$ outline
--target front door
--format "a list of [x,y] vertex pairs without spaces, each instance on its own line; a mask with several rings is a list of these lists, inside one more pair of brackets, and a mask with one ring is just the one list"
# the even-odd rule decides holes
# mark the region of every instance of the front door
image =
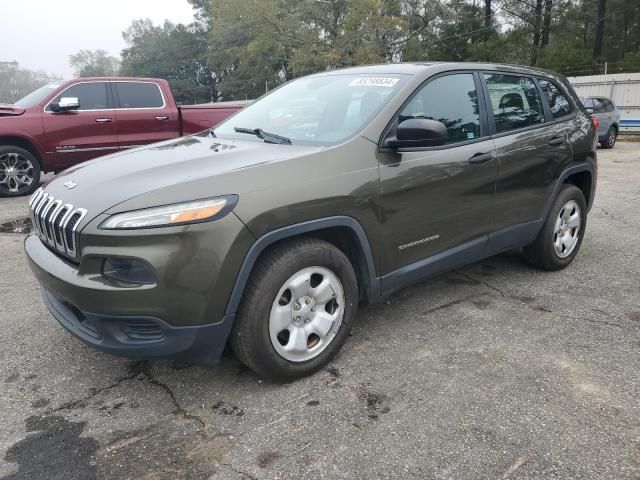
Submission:
[[[115,126],[115,115],[112,107],[111,96],[106,82],[81,82],[70,86],[61,93],[46,106],[43,113],[43,123],[46,136],[46,152],[55,159],[56,167],[64,168],[89,159],[117,151],[118,147]],[[54,112],[49,104],[69,97],[78,98],[80,109],[63,112]]]
[[483,97],[479,98],[479,78],[474,72],[449,74],[427,81],[398,115],[397,124],[409,118],[426,118],[443,122],[448,129],[448,141],[445,146],[424,148],[398,153],[379,154],[381,183],[379,203],[386,242],[385,256],[382,260],[383,275],[416,270],[416,277],[462,263],[462,259],[480,255],[485,246],[490,227],[498,162],[493,141],[489,138],[483,120]]

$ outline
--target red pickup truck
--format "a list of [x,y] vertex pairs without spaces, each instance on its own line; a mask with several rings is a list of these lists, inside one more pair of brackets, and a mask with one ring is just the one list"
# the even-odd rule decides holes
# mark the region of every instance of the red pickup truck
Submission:
[[64,82],[55,82],[44,86],[11,105],[0,105],[0,196],[16,196],[29,194],[37,188],[41,172],[58,172],[70,166],[89,159],[117,151],[198,132],[214,126],[243,107],[246,102],[226,102],[184,106],[177,106],[167,81],[162,79],[117,77],[101,78],[80,78]]

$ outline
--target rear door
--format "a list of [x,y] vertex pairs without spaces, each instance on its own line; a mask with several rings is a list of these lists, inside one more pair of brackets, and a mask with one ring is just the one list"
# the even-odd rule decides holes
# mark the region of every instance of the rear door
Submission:
[[437,120],[447,125],[449,139],[446,146],[410,149],[403,149],[401,153],[380,154],[381,195],[379,201],[383,223],[387,254],[383,260],[383,272],[396,271],[434,255],[459,247],[452,256],[444,254],[453,261],[461,255],[479,256],[485,245],[493,207],[495,182],[498,169],[498,161],[493,141],[489,137],[484,117],[483,98],[477,94],[481,91],[478,75],[473,72],[466,71],[445,74],[429,80],[418,89],[399,113],[391,128],[407,119],[422,118]]
[[148,81],[112,81],[111,83],[114,94],[116,125],[118,144],[121,149],[144,145],[178,137],[179,133],[179,119],[176,111],[171,108],[160,87],[156,82]]
[[[568,140],[567,123],[575,114],[572,105],[556,84],[540,79],[540,89],[532,76],[492,72],[483,74],[486,94],[491,107],[489,112],[500,162],[496,188],[496,214],[492,227],[495,231],[536,221],[541,219],[550,191],[564,166],[570,161],[572,150]],[[542,93],[548,100],[548,109],[542,99]]]
[[[65,89],[48,103],[44,108],[43,117],[43,124],[46,135],[46,153],[53,156],[56,165],[62,168],[102,155],[114,152],[118,149],[112,98],[108,83],[104,81],[89,81],[73,84]],[[80,109],[63,112],[54,112],[50,104],[69,97],[78,98]]]
[[613,102],[608,99],[604,99],[605,110],[605,114],[607,119],[607,122],[609,127],[606,131],[619,121],[618,112]]

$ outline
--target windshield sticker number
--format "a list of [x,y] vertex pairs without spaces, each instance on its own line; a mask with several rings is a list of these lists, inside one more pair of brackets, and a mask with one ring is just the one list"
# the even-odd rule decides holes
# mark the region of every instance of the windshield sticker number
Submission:
[[360,78],[357,78],[350,83],[349,86],[366,86],[383,87],[392,88],[399,80],[399,78],[379,77],[364,77]]

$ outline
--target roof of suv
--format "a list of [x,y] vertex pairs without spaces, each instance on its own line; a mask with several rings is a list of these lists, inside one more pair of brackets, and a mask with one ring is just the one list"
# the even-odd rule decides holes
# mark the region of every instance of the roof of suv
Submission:
[[523,73],[558,76],[557,73],[543,69],[524,66],[505,64],[462,62],[408,62],[406,63],[399,63],[379,64],[350,67],[334,70],[329,70],[315,73],[311,76],[331,75],[339,72],[343,72],[353,74],[398,74],[413,75],[424,72],[436,67],[447,67],[464,70],[471,69],[484,69],[491,70],[498,69],[510,71],[516,73]]

